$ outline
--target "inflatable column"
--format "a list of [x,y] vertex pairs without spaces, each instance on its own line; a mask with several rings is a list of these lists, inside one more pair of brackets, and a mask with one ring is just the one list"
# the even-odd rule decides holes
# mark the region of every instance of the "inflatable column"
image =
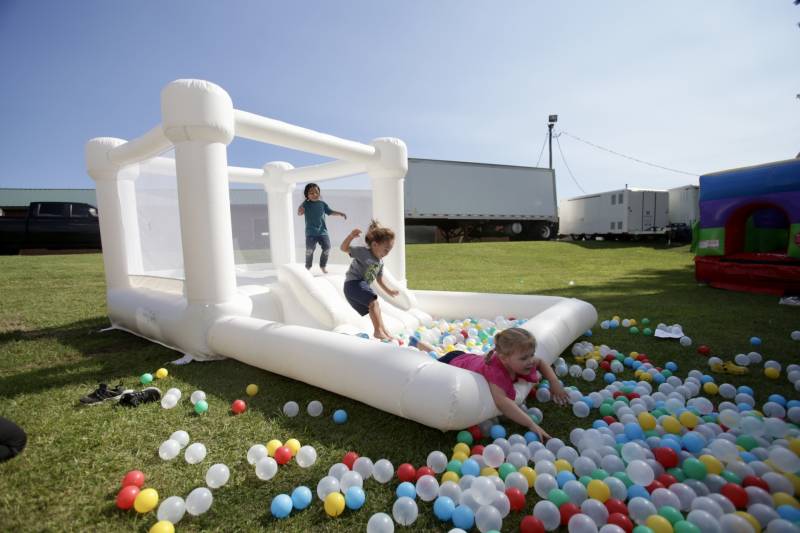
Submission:
[[162,125],[165,136],[175,145],[178,199],[185,274],[185,295],[189,304],[213,305],[233,301],[236,291],[226,150],[234,135],[234,120],[232,103],[228,94],[215,84],[198,80],[177,80],[164,87],[161,96]]
[[295,208],[292,204],[293,183],[288,183],[283,179],[284,173],[293,168],[291,164],[284,162],[271,162],[263,167],[265,184],[264,188],[267,194],[270,247],[271,262],[277,267],[295,262],[294,212]]
[[384,226],[392,229],[396,235],[393,251],[385,258],[385,263],[391,273],[403,287],[406,287],[405,252],[405,234],[403,182],[408,169],[407,149],[403,141],[393,138],[381,138],[373,140],[370,144],[377,149],[375,160],[369,164],[368,169],[373,191],[373,216]]
[[109,153],[116,147],[125,144],[124,139],[106,138],[93,138],[86,144],[85,155],[88,172],[96,184],[96,189],[105,273],[108,291],[130,287],[129,275],[142,273],[142,258],[136,206],[135,181],[139,172],[139,164],[121,166],[110,161]]

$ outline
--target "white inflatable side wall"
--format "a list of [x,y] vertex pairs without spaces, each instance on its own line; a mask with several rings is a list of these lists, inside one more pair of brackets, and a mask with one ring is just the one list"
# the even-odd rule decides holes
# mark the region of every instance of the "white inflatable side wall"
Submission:
[[[380,409],[443,430],[464,428],[497,414],[486,381],[477,374],[437,362],[421,352],[343,334],[370,330],[369,318],[359,316],[345,301],[342,289],[344,270],[334,268],[329,276],[313,276],[295,261],[292,192],[297,182],[319,181],[365,172],[371,177],[373,212],[381,213],[381,222],[396,231],[395,249],[385,260],[385,282],[401,292],[391,298],[376,286],[387,325],[393,332],[410,331],[436,317],[447,318],[511,316],[530,318],[524,325],[538,337],[537,355],[550,363],[597,319],[596,310],[587,302],[559,297],[413,291],[406,289],[403,179],[407,170],[406,146],[399,139],[381,138],[364,145],[234,109],[229,95],[217,85],[201,80],[176,80],[166,86],[161,95],[162,124],[132,142],[113,138],[93,138],[86,145],[87,171],[96,182],[107,287],[107,302],[112,325],[183,352],[195,359],[231,358],[347,396]],[[156,156],[174,146],[178,203],[185,280],[168,280],[144,276],[134,186],[141,164],[165,166]],[[230,182],[261,184],[267,192],[272,264],[264,273],[251,272],[239,283],[234,263],[229,192]],[[257,170],[227,166],[227,146],[235,135],[338,159],[329,163],[302,168],[274,161]],[[521,387],[517,401],[523,400],[529,388]]]

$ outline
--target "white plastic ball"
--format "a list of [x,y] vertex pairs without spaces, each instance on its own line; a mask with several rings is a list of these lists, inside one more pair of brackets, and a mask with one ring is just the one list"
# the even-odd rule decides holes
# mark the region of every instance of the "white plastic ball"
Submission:
[[328,494],[336,492],[340,490],[340,485],[339,480],[331,476],[326,476],[319,480],[317,485],[316,490],[318,497],[321,501],[324,501]]
[[554,531],[559,527],[560,521],[560,513],[558,507],[553,503],[548,500],[540,500],[535,505],[533,509],[533,516],[541,520],[544,526],[547,531]]
[[428,454],[426,462],[427,466],[433,470],[437,474],[444,472],[447,466],[448,462],[447,456],[443,452],[436,450],[438,451],[433,451]]
[[310,402],[307,406],[307,413],[313,417],[317,417],[321,415],[323,411],[323,404],[316,400]]
[[206,473],[206,483],[209,488],[214,489],[220,488],[228,482],[230,475],[229,468],[224,464],[218,463],[211,466]]
[[180,453],[181,447],[180,443],[177,440],[169,439],[161,443],[159,447],[158,454],[161,459],[166,461],[174,459]]
[[404,526],[408,526],[412,524],[416,521],[418,514],[418,507],[416,503],[413,499],[404,496],[397,499],[392,508],[392,516],[397,523]]
[[267,456],[260,459],[256,462],[255,469],[256,476],[263,481],[267,481],[273,478],[277,472],[278,468],[277,462],[271,457]]
[[312,466],[316,463],[317,459],[317,453],[314,447],[307,445],[303,445],[298,451],[295,457],[297,464],[302,468],[308,468]]
[[247,453],[247,460],[249,464],[254,465],[261,459],[268,456],[268,450],[264,445],[260,444],[256,444],[251,446]]
[[498,468],[505,460],[505,455],[501,448],[495,444],[491,444],[485,447],[482,454],[487,466],[494,468]]
[[363,488],[363,478],[358,472],[354,471],[349,471],[344,474],[339,481],[340,489],[339,489],[344,495],[348,489],[354,486],[361,488]]
[[381,459],[374,463],[373,472],[373,478],[380,483],[384,484],[390,481],[394,475],[394,468],[392,463],[386,459]]
[[204,460],[206,456],[207,452],[205,445],[199,442],[195,442],[187,447],[185,452],[184,457],[187,463],[192,464],[196,464]]
[[198,401],[207,399],[206,394],[204,391],[200,390],[196,390],[191,394],[190,399],[191,402],[194,406]]
[[165,520],[170,522],[173,524],[177,524],[183,517],[186,511],[186,507],[184,499],[178,496],[170,496],[161,502],[157,511],[157,519],[160,521]]
[[416,492],[422,501],[429,502],[434,500],[438,496],[439,488],[439,483],[432,475],[423,475],[416,481]]
[[299,406],[297,402],[293,401],[290,401],[285,403],[282,410],[284,414],[288,417],[296,417],[299,413]]
[[475,524],[479,531],[483,533],[494,530],[499,531],[502,527],[502,517],[498,509],[491,505],[484,505],[479,508],[475,514]]
[[186,431],[182,430],[177,430],[170,435],[170,439],[174,440],[178,442],[182,448],[188,445],[190,441],[189,435]]
[[197,516],[206,512],[211,506],[213,502],[213,496],[210,490],[205,487],[198,487],[191,491],[187,497],[185,503],[185,509],[190,515]]

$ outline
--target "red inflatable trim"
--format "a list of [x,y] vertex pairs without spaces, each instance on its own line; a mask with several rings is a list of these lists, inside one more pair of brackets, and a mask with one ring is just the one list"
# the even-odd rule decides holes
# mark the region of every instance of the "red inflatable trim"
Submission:
[[781,296],[787,294],[800,294],[800,261],[782,254],[756,253],[743,253],[730,256],[695,256],[695,277],[698,282],[706,283],[717,288],[745,292],[771,294]]

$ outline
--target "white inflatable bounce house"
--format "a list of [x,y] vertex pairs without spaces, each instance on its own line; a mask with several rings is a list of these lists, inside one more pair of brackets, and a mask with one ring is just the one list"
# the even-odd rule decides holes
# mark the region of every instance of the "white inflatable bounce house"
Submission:
[[[384,318],[389,331],[409,334],[440,319],[509,316],[529,318],[524,324],[538,339],[537,355],[550,363],[598,318],[594,307],[580,300],[557,297],[408,290],[406,281],[403,186],[407,165],[406,146],[399,139],[379,138],[365,145],[235,109],[228,94],[218,86],[203,80],[177,80],[164,87],[161,96],[162,123],[137,139],[94,138],[85,145],[88,172],[96,184],[111,325],[183,353],[185,361],[227,357],[358,400],[381,410],[443,430],[462,429],[497,415],[486,381],[477,374],[435,361],[430,355],[414,349],[362,338],[353,334],[372,331],[368,317],[360,317],[343,298],[343,280],[349,258],[332,256],[328,275],[314,274],[295,260],[303,245],[300,217],[295,212],[301,200],[295,184],[367,173],[372,189],[360,193],[361,204],[342,205],[327,199],[334,209],[348,211],[349,221],[328,220],[334,249],[352,227],[365,228],[372,214],[396,233],[394,250],[385,258],[384,280],[400,291],[396,298],[379,292]],[[239,250],[232,215],[230,184],[259,184],[266,192],[267,204],[260,207],[267,228],[257,236],[269,240],[262,250]],[[228,166],[227,146],[238,137],[332,158],[332,162],[299,168],[283,162],[271,162],[258,169]],[[521,385],[517,401],[523,401],[528,391]],[[174,149],[174,158],[162,156]]]

